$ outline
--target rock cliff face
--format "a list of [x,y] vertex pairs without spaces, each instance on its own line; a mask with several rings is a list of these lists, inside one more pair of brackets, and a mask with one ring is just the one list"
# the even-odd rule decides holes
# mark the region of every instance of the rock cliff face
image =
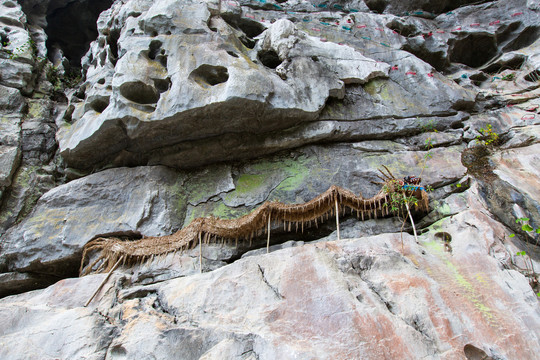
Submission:
[[[421,359],[535,359],[540,352],[539,249],[536,229],[540,227],[540,25],[538,0],[461,1],[393,0],[280,1],[128,0],[72,1],[0,0],[0,297],[0,359],[230,359]],[[297,233],[273,227],[269,255],[264,236],[238,246],[212,244],[115,270],[89,306],[84,305],[107,275],[78,276],[83,246],[97,236],[112,235],[128,240],[170,234],[202,216],[237,218],[269,200],[301,204],[335,184],[370,198],[379,190],[377,169],[385,164],[396,176],[419,175],[430,188],[430,213],[416,217],[417,242],[408,221],[394,217],[361,221],[349,214],[341,216],[341,240],[337,241],[335,219]]]

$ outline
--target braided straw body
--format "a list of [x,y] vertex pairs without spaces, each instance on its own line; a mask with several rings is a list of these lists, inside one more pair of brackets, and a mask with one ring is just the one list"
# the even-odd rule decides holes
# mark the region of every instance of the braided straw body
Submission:
[[[294,226],[296,231],[303,230],[305,226],[317,225],[335,214],[336,202],[340,214],[344,214],[347,208],[363,220],[391,215],[390,194],[382,190],[372,198],[364,199],[361,195],[357,196],[350,191],[336,186],[331,186],[328,190],[306,203],[289,205],[278,202],[266,202],[248,214],[236,219],[221,219],[213,217],[195,219],[186,227],[173,234],[159,237],[145,237],[141,239],[132,241],[124,241],[114,237],[103,238],[99,237],[90,241],[84,246],[80,272],[83,276],[92,271],[94,266],[99,264],[95,272],[109,271],[119,259],[124,263],[134,263],[141,262],[154,257],[195,247],[199,242],[199,238],[204,244],[210,243],[238,241],[252,240],[255,236],[260,235],[266,230],[269,219],[274,223],[283,224],[285,230],[290,232]],[[428,196],[424,189],[406,190],[406,196],[414,196],[419,200],[414,210],[426,212],[428,208]],[[93,251],[100,251],[99,256],[83,271],[87,256]]]

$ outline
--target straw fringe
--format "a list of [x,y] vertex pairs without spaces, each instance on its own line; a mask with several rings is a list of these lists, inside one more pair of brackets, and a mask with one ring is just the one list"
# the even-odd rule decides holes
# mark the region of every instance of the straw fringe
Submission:
[[[80,275],[85,275],[93,271],[100,272],[108,272],[119,259],[123,264],[130,265],[145,261],[149,258],[194,248],[199,245],[199,234],[203,235],[202,239],[203,244],[214,243],[233,243],[238,247],[238,240],[243,241],[249,240],[250,245],[254,235],[262,233],[266,230],[271,213],[272,223],[278,224],[282,223],[285,230],[291,231],[294,222],[297,231],[299,223],[302,232],[314,222],[316,227],[326,219],[335,215],[337,202],[342,215],[348,209],[351,214],[355,211],[358,217],[364,220],[366,216],[370,219],[390,215],[388,202],[390,198],[387,193],[382,190],[370,199],[364,199],[361,195],[357,196],[349,190],[332,185],[328,190],[306,203],[289,205],[278,202],[266,202],[248,214],[236,219],[221,219],[213,217],[195,219],[186,227],[173,234],[159,237],[145,237],[141,239],[132,241],[124,241],[116,237],[101,237],[91,240],[84,246],[80,270]],[[419,189],[413,191],[406,191],[407,196],[412,195],[419,199],[416,211],[427,212],[429,208],[427,192]],[[89,255],[92,251],[100,251],[99,257],[85,268],[85,264]]]

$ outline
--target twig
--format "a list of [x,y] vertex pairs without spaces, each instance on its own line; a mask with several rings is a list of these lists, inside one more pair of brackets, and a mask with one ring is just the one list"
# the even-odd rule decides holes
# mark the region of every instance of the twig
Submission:
[[335,201],[336,217],[337,235],[338,242],[340,239],[340,234],[339,217],[339,212],[337,196],[336,197]]
[[200,273],[202,273],[202,236],[201,232],[199,232],[198,237],[200,250],[199,255],[199,263]]
[[414,238],[415,236],[415,240],[418,244],[418,239],[415,225],[411,214],[410,211],[407,199],[404,193],[402,193],[403,197],[405,201],[405,205],[408,213],[408,217],[409,217],[413,228]]
[[268,217],[267,234],[267,253],[269,253],[270,236],[271,220],[271,213],[269,213]]
[[96,290],[84,306],[85,307],[87,307],[89,304],[101,289],[110,277],[113,272],[118,266],[120,263],[122,259],[121,257],[116,263]]

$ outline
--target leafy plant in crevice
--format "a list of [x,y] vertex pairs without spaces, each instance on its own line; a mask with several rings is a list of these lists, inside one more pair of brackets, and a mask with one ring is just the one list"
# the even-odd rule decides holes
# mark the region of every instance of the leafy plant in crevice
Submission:
[[[390,211],[397,213],[399,217],[403,218],[402,226],[400,231],[401,235],[401,240],[402,252],[403,250],[403,233],[406,222],[410,220],[416,242],[418,242],[417,230],[412,216],[410,210],[410,206],[414,205],[417,206],[419,199],[415,197],[412,192],[408,196],[406,189],[407,185],[404,180],[394,180],[386,186],[392,186],[403,189],[399,192],[395,192],[391,194],[389,203]],[[424,173],[428,166],[428,160],[433,157],[431,150],[433,149],[433,138],[430,136],[425,139],[423,147],[426,151],[421,161],[422,165],[420,175],[416,178],[419,184]],[[421,124],[422,133],[432,132],[437,133],[435,121],[431,120],[429,122]],[[434,189],[428,185],[424,188],[428,193]],[[384,168],[390,173],[386,167]]]
[[[512,258],[512,264],[522,271],[529,280],[531,287],[536,291],[536,295],[540,298],[540,291],[538,291],[540,287],[538,280],[538,273],[536,273],[532,260],[526,251],[519,251],[514,255],[522,257],[525,265],[525,269],[522,268],[516,265]],[[516,219],[516,223],[521,224],[521,229],[527,233],[534,234],[533,236],[536,237],[540,234],[540,228],[535,229],[529,224],[530,218],[523,217]],[[515,236],[515,234],[509,234],[511,238]],[[529,243],[525,242],[527,248]],[[537,241],[538,244],[538,238]]]
[[493,130],[492,126],[491,124],[487,124],[485,128],[482,128],[475,130],[480,134],[476,136],[476,140],[481,144],[485,146],[496,145],[499,139],[499,134]]

